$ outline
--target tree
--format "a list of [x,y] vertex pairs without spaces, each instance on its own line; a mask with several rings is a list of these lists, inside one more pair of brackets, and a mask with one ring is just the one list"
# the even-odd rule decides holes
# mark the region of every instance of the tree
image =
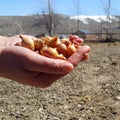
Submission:
[[55,13],[51,4],[50,0],[48,0],[48,12],[46,13],[44,9],[43,12],[43,19],[44,25],[45,25],[48,32],[52,37],[55,33],[57,27],[60,22],[59,19],[59,15],[55,14]]
[[108,0],[106,4],[101,1],[104,7],[104,9],[106,16],[107,19],[106,24],[106,28],[103,29],[106,30],[106,36],[107,34],[106,39],[107,40],[112,41],[113,40],[112,35],[112,30],[111,26],[112,28],[111,24],[112,26],[111,21],[111,0]]
[[77,17],[78,15],[77,24],[77,31],[79,31],[80,27],[80,19],[79,21],[80,13],[80,0],[75,0],[74,3],[74,8],[76,9]]

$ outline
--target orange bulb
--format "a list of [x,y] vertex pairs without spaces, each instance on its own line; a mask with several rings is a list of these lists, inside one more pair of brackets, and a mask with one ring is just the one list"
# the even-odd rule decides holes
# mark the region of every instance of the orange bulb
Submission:
[[63,54],[65,58],[67,55],[67,46],[65,44],[61,43],[62,44],[58,44],[56,48],[56,49],[59,54]]
[[72,45],[69,45],[67,49],[67,54],[69,58],[73,53],[77,52],[76,51],[76,49],[74,45],[75,44],[70,44]]
[[[80,46],[80,42],[82,42],[82,39],[81,41],[78,37],[77,39],[76,36],[72,36],[68,38],[61,39],[61,40],[56,36],[52,37],[48,36],[47,37],[35,38],[23,37],[25,36],[20,35],[21,40],[22,38],[21,46],[28,48],[42,55],[50,58],[63,59],[65,60],[69,58],[72,54],[76,52],[77,48]],[[79,45],[78,43],[79,41]]]
[[27,37],[25,37],[21,35],[20,36],[21,40],[22,38],[21,46],[28,48],[32,50],[36,49],[35,48],[34,42],[33,41],[31,37],[31,39]]
[[62,59],[66,59],[63,55],[58,53],[55,48],[45,46],[40,50],[40,54],[47,57],[54,58]]
[[44,43],[44,41],[43,40],[39,38],[40,39],[36,39],[34,40],[35,50],[39,50],[43,47]]

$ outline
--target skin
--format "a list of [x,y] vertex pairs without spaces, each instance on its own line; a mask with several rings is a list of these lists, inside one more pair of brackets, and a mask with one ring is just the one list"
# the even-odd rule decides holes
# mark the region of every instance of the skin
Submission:
[[[21,39],[18,34],[17,36],[10,37],[6,37],[0,36],[0,76],[3,77],[16,81],[20,83],[32,86],[43,88],[49,87],[50,85],[60,78],[66,75],[72,71],[73,71],[76,66],[81,62],[88,59],[88,54],[90,51],[90,47],[88,46],[83,46],[79,47],[79,48],[76,53],[75,53],[67,60],[55,59],[49,58],[39,55],[31,50],[28,49],[17,45],[21,43]],[[25,35],[25,36],[29,37],[33,37],[31,36]]]

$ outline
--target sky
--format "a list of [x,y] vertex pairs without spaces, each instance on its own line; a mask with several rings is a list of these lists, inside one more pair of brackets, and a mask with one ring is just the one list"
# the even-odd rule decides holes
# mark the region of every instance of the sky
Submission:
[[[56,13],[58,13],[70,16],[83,15],[95,16],[98,15],[105,15],[107,14],[106,10],[108,7],[109,0],[55,0],[51,0],[51,4],[53,9],[55,12]],[[9,16],[24,15],[37,14],[41,14],[43,10],[47,10],[47,0],[1,0],[0,3],[0,16]],[[120,0],[110,0],[111,1],[110,10],[110,14],[113,15],[120,15],[120,9],[119,4],[120,6]]]

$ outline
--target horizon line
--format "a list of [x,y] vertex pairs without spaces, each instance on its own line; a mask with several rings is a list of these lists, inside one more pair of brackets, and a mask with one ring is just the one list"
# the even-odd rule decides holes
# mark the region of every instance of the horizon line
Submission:
[[[56,14],[68,16],[73,17],[86,16],[94,16],[92,17],[97,16],[108,16],[103,14],[99,15],[84,15],[86,14],[78,15],[69,15],[65,14],[55,13]],[[15,14],[17,15],[0,15],[1,16],[7,16],[5,17],[10,16],[29,16],[40,15],[44,15],[41,13],[32,13],[34,14],[30,13],[32,14],[27,14],[19,15]],[[120,15],[109,15],[112,16],[120,16]]]

